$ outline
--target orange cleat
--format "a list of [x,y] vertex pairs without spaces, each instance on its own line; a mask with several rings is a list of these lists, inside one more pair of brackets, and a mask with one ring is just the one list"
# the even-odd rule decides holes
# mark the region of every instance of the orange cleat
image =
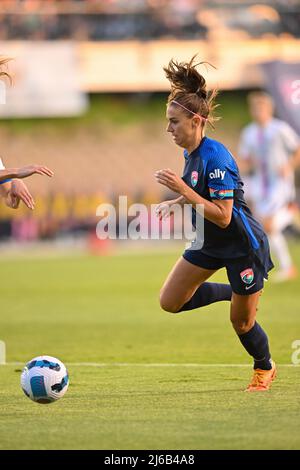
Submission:
[[254,371],[252,379],[246,390],[245,389],[246,392],[263,391],[269,390],[270,387],[272,382],[276,377],[277,372],[275,363],[272,360],[272,369],[270,370],[254,369]]
[[278,283],[296,279],[298,276],[298,271],[296,267],[295,266],[291,266],[291,267],[287,269],[283,269],[276,272],[274,274],[272,278],[272,281]]

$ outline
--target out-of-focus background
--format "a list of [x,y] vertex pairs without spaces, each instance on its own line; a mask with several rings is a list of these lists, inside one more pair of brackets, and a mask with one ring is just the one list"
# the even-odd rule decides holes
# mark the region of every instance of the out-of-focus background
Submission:
[[15,212],[0,204],[0,241],[84,240],[93,238],[97,221],[96,207],[103,202],[114,202],[119,194],[127,194],[130,202],[156,203],[168,196],[155,181],[153,175],[157,168],[170,167],[180,173],[183,165],[182,153],[166,133],[165,106],[169,85],[161,68],[172,58],[185,61],[197,53],[200,61],[207,61],[216,67],[201,68],[210,88],[216,87],[220,90],[218,114],[222,117],[213,133],[208,128],[208,133],[225,144],[236,155],[239,132],[249,120],[246,101],[247,91],[255,89],[267,89],[273,93],[280,114],[299,130],[299,107],[292,103],[292,93],[297,93],[296,82],[299,77],[300,47],[300,6],[298,0],[273,1],[135,0],[130,2],[123,0],[1,0],[0,5],[0,54],[14,58],[9,65],[14,84],[6,89],[6,104],[0,104],[0,154],[6,166],[20,166],[30,163],[44,163],[56,172],[52,180],[35,176],[27,183],[36,199],[36,210],[32,213],[24,207]]

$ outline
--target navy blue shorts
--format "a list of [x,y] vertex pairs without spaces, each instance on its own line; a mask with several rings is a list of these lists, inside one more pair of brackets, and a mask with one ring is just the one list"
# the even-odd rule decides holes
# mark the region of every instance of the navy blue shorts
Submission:
[[207,269],[216,270],[225,267],[227,272],[228,279],[232,288],[233,292],[239,295],[249,295],[260,291],[264,285],[264,280],[268,280],[268,273],[274,266],[270,256],[269,246],[267,238],[266,238],[261,241],[260,247],[256,250],[251,252],[249,255],[237,258],[226,258],[222,259],[209,256],[205,254],[200,250],[194,250],[186,249],[182,257],[194,265]]

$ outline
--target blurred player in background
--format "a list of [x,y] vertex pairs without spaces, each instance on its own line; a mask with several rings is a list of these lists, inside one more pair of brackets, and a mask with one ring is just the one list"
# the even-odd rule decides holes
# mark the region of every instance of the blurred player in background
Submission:
[[294,130],[285,122],[273,117],[274,109],[274,104],[271,96],[263,92],[253,92],[248,96],[250,112],[254,121],[244,128],[241,135],[238,154],[243,168],[248,175],[245,182],[246,186],[245,190],[247,199],[251,201],[253,212],[263,225],[269,237],[271,248],[279,263],[279,270],[273,278],[278,281],[283,281],[296,277],[297,271],[293,264],[283,230],[292,223],[296,208],[296,195],[294,175],[295,168],[300,164],[300,139]]
[[[34,210],[34,200],[27,187],[20,179],[28,177],[35,174],[45,175],[51,177],[53,176],[53,172],[45,166],[37,165],[32,165],[21,168],[14,168],[6,169],[3,164],[3,163],[0,157],[0,196],[4,199],[7,206],[14,209],[18,208],[21,199],[27,207]],[[11,59],[5,58],[0,58],[0,77],[7,77],[10,81],[11,78],[9,74],[3,70],[3,66]]]
[[[195,242],[177,262],[165,282],[160,294],[160,304],[164,310],[174,313],[197,308],[219,301],[231,301],[231,322],[244,348],[254,358],[254,371],[252,379],[246,391],[267,391],[276,375],[275,363],[271,360],[267,335],[256,321],[257,306],[264,282],[273,266],[269,253],[268,241],[262,227],[253,217],[243,198],[243,186],[236,163],[230,152],[219,142],[205,136],[205,125],[213,121],[213,101],[215,93],[209,94],[206,89],[206,82],[203,76],[197,71],[192,59],[189,63],[179,63],[171,61],[165,71],[172,88],[167,105],[168,132],[172,134],[174,142],[184,149],[185,166],[182,179],[168,168],[156,172],[156,181],[179,194],[177,199],[161,203],[157,208],[158,217],[164,217],[173,204],[191,204],[193,208],[193,225],[196,226],[197,204],[204,206],[204,240],[201,247]],[[230,285],[206,282],[217,270],[225,266]]]

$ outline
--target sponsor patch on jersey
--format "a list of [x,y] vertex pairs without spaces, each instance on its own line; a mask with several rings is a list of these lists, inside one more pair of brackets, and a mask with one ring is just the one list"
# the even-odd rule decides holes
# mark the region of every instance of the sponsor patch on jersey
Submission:
[[224,179],[226,171],[224,169],[223,171],[218,168],[217,168],[213,170],[214,171],[209,173],[209,178],[211,179],[220,178],[222,180]]
[[198,173],[197,171],[193,171],[191,175],[191,181],[192,187],[195,187],[198,181]]
[[211,188],[209,188],[210,196],[213,200],[213,198],[216,199],[233,198],[233,190],[229,190],[223,189],[218,190]]
[[254,273],[252,269],[251,268],[247,268],[247,269],[240,272],[240,276],[243,282],[248,285],[251,284],[254,278]]

